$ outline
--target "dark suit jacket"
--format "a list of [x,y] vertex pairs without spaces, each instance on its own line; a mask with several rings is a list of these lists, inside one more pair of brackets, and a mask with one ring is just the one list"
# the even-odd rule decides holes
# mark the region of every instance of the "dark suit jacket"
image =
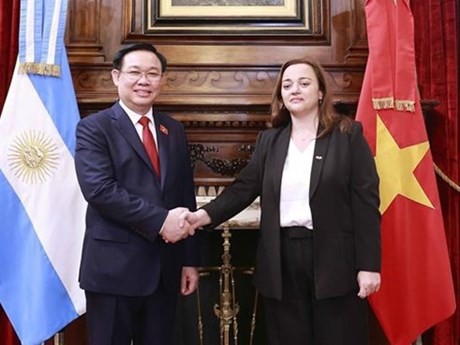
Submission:
[[179,291],[182,266],[198,266],[198,254],[196,238],[190,238],[175,244],[166,244],[158,234],[170,209],[180,206],[192,209],[196,207],[194,192],[193,175],[183,126],[179,122],[164,114],[154,112],[158,141],[161,170],[161,182],[156,176],[139,137],[131,121],[120,105],[117,103],[110,108],[89,116],[80,121],[77,128],[77,143],[75,161],[78,179],[84,196],[88,203],[86,219],[86,229],[80,271],[80,284],[83,289],[95,292],[129,296],[144,296],[153,293],[162,276],[166,288]]
[[[325,298],[343,295],[357,288],[356,276],[359,270],[380,271],[380,221],[378,187],[378,179],[374,160],[368,145],[362,134],[362,125],[354,121],[351,133],[343,133],[337,128],[327,135],[317,140],[314,151],[310,186],[310,201],[314,230],[314,267],[316,298]],[[259,195],[261,200],[261,219],[254,280],[256,287],[266,297],[281,299],[282,293],[281,264],[280,253],[280,220],[279,209],[281,178],[290,140],[291,124],[283,128],[266,130],[259,135],[251,161],[241,172],[232,185],[226,188],[223,193],[209,204],[203,207],[211,217],[213,227],[236,214],[247,206]]]

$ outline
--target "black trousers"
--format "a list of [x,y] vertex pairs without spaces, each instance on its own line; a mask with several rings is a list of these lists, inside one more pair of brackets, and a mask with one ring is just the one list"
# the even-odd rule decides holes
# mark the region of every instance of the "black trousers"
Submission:
[[316,300],[314,290],[313,251],[313,231],[300,227],[282,228],[281,243],[282,263],[283,295],[281,300],[264,298],[268,345],[369,345],[368,319],[368,302],[359,298],[356,291],[344,296]]
[[173,341],[173,336],[174,318],[177,293],[172,293],[165,290],[161,283],[153,294],[145,297],[131,297],[102,294],[86,291],[87,305],[87,311],[86,315],[87,321],[88,345],[172,345]]

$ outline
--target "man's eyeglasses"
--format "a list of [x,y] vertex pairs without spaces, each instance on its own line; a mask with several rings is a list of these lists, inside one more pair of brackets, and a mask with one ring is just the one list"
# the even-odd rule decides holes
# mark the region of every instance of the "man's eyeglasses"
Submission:
[[162,74],[152,71],[148,72],[144,72],[133,70],[129,70],[131,71],[120,71],[120,73],[124,74],[128,80],[133,81],[137,81],[142,78],[143,75],[149,82],[158,82],[161,78]]

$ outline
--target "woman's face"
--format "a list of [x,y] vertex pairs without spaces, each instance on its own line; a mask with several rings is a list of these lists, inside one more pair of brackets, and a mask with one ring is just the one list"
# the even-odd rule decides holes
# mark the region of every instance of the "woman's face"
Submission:
[[297,64],[287,67],[283,74],[281,89],[281,95],[284,105],[293,116],[299,116],[317,115],[319,106],[319,99],[323,97],[322,93],[319,89],[318,80],[312,67],[307,64]]

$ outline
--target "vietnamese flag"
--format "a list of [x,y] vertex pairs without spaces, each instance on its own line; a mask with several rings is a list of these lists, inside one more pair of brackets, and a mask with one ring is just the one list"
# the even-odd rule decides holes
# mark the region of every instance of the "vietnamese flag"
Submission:
[[409,345],[424,331],[452,315],[455,309],[454,290],[440,204],[428,139],[421,108],[416,79],[413,19],[408,0],[367,0],[365,5],[369,52],[366,70],[356,116],[363,124],[365,135],[374,154],[380,181],[380,190],[382,222],[382,288],[370,298],[370,303],[383,330],[392,345]]

